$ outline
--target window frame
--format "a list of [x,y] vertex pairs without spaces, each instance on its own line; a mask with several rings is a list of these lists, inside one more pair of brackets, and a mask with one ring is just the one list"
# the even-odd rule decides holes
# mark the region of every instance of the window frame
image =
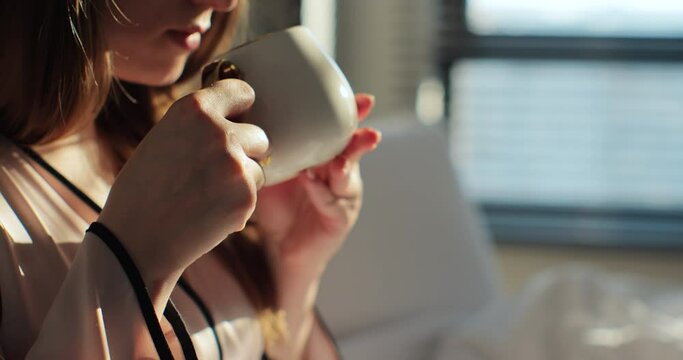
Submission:
[[[683,250],[683,211],[651,210],[632,208],[616,209],[529,205],[483,202],[478,204],[491,231],[495,241],[502,243],[514,243],[603,247],[616,247],[670,249],[675,248]],[[463,59],[482,59],[486,58],[542,60],[588,60],[654,62],[683,62],[683,38],[539,36],[478,35],[467,29],[466,0],[441,0],[442,6],[437,67],[446,89],[444,102],[446,118],[450,118],[451,83],[450,72],[453,65]]]

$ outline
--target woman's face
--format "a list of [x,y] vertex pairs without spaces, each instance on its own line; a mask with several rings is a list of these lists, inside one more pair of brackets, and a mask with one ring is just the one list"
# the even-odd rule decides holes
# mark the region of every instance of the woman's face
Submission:
[[[214,11],[229,12],[236,8],[238,0],[117,0],[111,2],[113,16],[107,16],[104,23],[104,33],[108,48],[113,52],[114,76],[125,81],[147,85],[159,86],[171,84],[178,79],[190,54],[200,46],[202,34],[211,27],[211,17]],[[113,5],[118,5],[120,12],[115,9]]]

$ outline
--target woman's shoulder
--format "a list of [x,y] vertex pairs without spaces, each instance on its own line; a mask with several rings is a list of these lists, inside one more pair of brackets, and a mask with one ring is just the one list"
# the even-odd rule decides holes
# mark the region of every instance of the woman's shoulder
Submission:
[[[39,175],[31,165],[27,157],[20,148],[5,137],[0,135],[0,202],[11,203],[15,203],[21,199],[25,199],[37,194],[33,191],[27,191],[27,188],[33,187],[39,181]],[[5,214],[0,212],[0,222],[5,222]]]
[[61,278],[73,259],[82,241],[84,231],[87,224],[83,219],[79,219],[69,207],[33,167],[27,155],[20,149],[5,138],[0,136],[0,285],[6,286],[19,283],[26,289],[39,289],[50,285],[50,281]]
[[79,243],[87,224],[43,176],[32,163],[28,155],[5,137],[0,136],[0,226],[7,235],[15,239],[12,243],[17,243],[16,239],[23,238],[30,243],[37,238],[47,240],[45,244],[75,242]]
[[15,181],[19,181],[25,177],[35,172],[29,163],[27,155],[15,143],[0,134],[0,193],[5,193],[3,187],[6,183],[3,180],[11,179]]
[[25,156],[21,151],[22,150],[5,137],[0,134],[0,225],[5,225],[14,215],[18,200],[28,196],[22,185],[31,177],[31,170]]

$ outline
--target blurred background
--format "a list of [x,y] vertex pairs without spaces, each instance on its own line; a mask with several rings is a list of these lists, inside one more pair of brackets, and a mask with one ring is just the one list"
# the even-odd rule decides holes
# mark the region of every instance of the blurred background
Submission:
[[[447,161],[427,153],[416,161],[397,162],[392,165],[421,172],[424,179],[435,177],[439,168],[448,168],[453,173],[452,188],[464,201],[455,205],[473,208],[473,222],[482,225],[485,257],[491,261],[489,282],[509,295],[518,291],[534,276],[547,269],[576,262],[622,274],[634,274],[668,282],[674,286],[683,286],[683,43],[683,2],[670,0],[420,0],[274,0],[254,1],[252,11],[252,31],[258,33],[301,23],[310,27],[347,75],[355,90],[377,95],[377,107],[367,125],[379,127],[392,136],[416,125],[439,133],[446,143]],[[396,197],[431,186],[419,179],[397,191]],[[460,219],[452,220],[459,225],[450,236],[435,236],[445,243],[462,237]],[[419,169],[419,162],[433,162],[435,171]],[[364,216],[385,210],[369,204]],[[401,176],[379,180],[388,183]],[[363,221],[357,234],[366,231]],[[439,206],[424,211],[440,212]]]
[[379,103],[370,122],[420,121],[437,127],[449,137],[451,157],[465,196],[477,205],[498,246],[498,255],[509,287],[515,287],[530,273],[558,261],[585,260],[620,269],[668,277],[683,283],[683,262],[678,259],[683,242],[683,3],[669,0],[638,1],[634,0],[468,0],[341,0],[252,1],[252,32],[256,34],[304,22],[334,56],[356,90],[376,94]]

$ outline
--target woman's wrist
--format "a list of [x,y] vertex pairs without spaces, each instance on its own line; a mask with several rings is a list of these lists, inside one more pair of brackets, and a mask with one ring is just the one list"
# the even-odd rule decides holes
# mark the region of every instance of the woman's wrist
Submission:
[[307,241],[309,243],[326,244],[322,246],[313,245],[312,248],[293,247],[288,245],[298,243],[297,241],[285,239],[275,242],[265,242],[266,250],[272,268],[277,276],[284,278],[289,277],[293,277],[312,280],[321,277],[326,269],[329,262],[336,252],[337,246],[329,247],[328,244],[340,244],[344,240],[339,240],[327,238],[321,238]]
[[313,253],[301,254],[306,250],[296,253],[282,249],[278,247],[279,243],[271,247],[266,241],[266,249],[277,288],[278,302],[279,307],[284,309],[298,307],[300,312],[307,311],[312,311],[314,308],[320,282],[328,264],[328,257]]
[[322,273],[305,268],[274,268],[274,273],[278,295],[278,306],[285,308],[298,307],[302,309],[312,309],[314,306]]
[[151,299],[158,314],[162,313],[172,290],[182,274],[183,269],[171,270],[166,270],[158,264],[161,260],[153,254],[147,254],[135,244],[141,244],[144,240],[132,230],[132,226],[125,226],[104,210],[97,221],[105,226],[115,235],[130,257],[140,274]]
[[[169,346],[160,323],[160,319],[168,301],[172,288],[172,284],[155,284],[151,290],[149,283],[146,283],[138,267],[131,257],[129,252],[114,233],[105,225],[99,222],[93,222],[85,232],[94,235],[102,243],[107,247],[109,251],[116,259],[116,261],[125,274],[132,289],[147,327],[149,334],[153,340],[154,346],[158,354],[162,358],[172,358],[172,352]],[[170,310],[175,314],[175,308],[171,305]]]
[[278,342],[269,348],[269,355],[274,358],[291,359],[300,359],[308,346],[311,335],[315,325],[315,303],[318,291],[319,277],[314,277],[309,272],[303,273],[282,272],[276,275],[278,293],[277,304],[278,311],[283,313],[286,337],[284,342]]

